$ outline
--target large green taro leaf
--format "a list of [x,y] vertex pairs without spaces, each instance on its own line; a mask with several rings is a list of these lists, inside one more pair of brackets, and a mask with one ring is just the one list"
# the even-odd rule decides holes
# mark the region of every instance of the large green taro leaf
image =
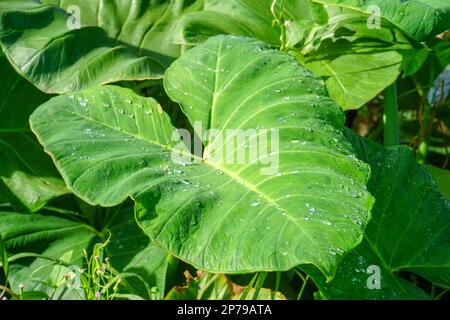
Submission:
[[149,287],[154,287],[159,293],[159,298],[163,297],[170,258],[165,252],[153,244],[137,225],[134,218],[133,207],[128,205],[111,208],[107,223],[102,232],[98,232],[90,225],[73,217],[44,214],[26,214],[11,212],[0,212],[0,233],[5,242],[8,253],[12,256],[25,252],[37,253],[47,258],[59,259],[71,267],[55,266],[53,262],[43,258],[36,258],[30,262],[25,259],[11,261],[10,266],[10,283],[13,290],[17,292],[19,284],[24,284],[24,292],[39,291],[49,295],[56,289],[53,299],[76,299],[85,295],[81,290],[64,290],[60,287],[64,274],[84,267],[83,248],[89,252],[93,244],[104,240],[111,234],[110,241],[105,250],[105,254],[109,259],[111,266],[120,272],[128,273],[127,282],[132,285],[133,293],[149,299],[147,291],[141,282],[146,281]]
[[[322,297],[334,299],[423,299],[430,298],[426,293],[398,275],[399,271],[408,271],[419,275],[440,286],[450,288],[450,201],[441,195],[435,182],[426,169],[416,163],[411,149],[401,146],[387,148],[354,136],[354,144],[360,158],[371,165],[373,174],[368,186],[376,201],[372,211],[373,217],[366,230],[363,242],[354,250],[347,255],[339,268],[333,281],[327,284],[321,275],[313,271],[309,272],[318,286]],[[380,289],[368,289],[367,280],[372,274],[367,274],[367,269],[372,265],[379,266],[381,273]]]
[[311,0],[314,2],[358,10],[372,14],[376,11],[372,8],[376,6],[380,9],[381,17],[389,21],[418,41],[425,41],[442,32],[447,31],[450,27],[450,3],[445,0]]
[[[268,166],[259,163],[225,164],[205,154],[195,163],[177,164],[170,160],[172,152],[180,140],[170,140],[174,129],[169,119],[155,100],[138,96],[126,89],[109,86],[92,89],[72,95],[56,97],[40,107],[31,117],[32,128],[47,151],[54,157],[57,166],[68,184],[75,193],[90,203],[111,206],[121,202],[130,196],[139,202],[137,214],[138,221],[151,238],[175,255],[199,268],[219,272],[245,272],[257,270],[284,270],[301,263],[312,263],[331,278],[342,255],[360,242],[373,200],[364,187],[369,175],[368,166],[356,159],[350,144],[343,135],[344,114],[327,96],[323,82],[315,78],[289,55],[268,48],[259,41],[231,36],[220,36],[209,39],[205,44],[190,50],[170,67],[166,73],[165,87],[170,97],[179,104],[191,122],[200,121],[204,129],[213,128],[222,131],[226,129],[277,128],[279,132],[279,150],[274,150],[270,158],[279,158],[279,168],[271,175],[263,175],[260,170]],[[242,146],[231,145],[231,154],[242,151]]]
[[166,0],[162,1],[140,0],[136,1],[124,0],[107,1],[97,0],[43,0],[42,3],[56,5],[70,13],[74,5],[80,9],[79,15],[81,27],[90,26],[97,26],[105,30],[109,37],[120,43],[124,43],[135,48],[140,55],[148,55],[163,63],[166,67],[175,57],[176,59],[181,53],[181,46],[174,43],[173,35],[178,21],[182,15],[186,12],[194,11],[199,6],[198,1],[186,0]]
[[73,29],[68,22],[70,17],[66,12],[56,6],[25,2],[17,2],[0,1],[0,45],[8,58],[16,70],[43,91],[54,93],[64,93],[78,90],[96,85],[124,80],[139,80],[161,78],[165,67],[159,59],[143,51],[109,37],[104,30],[96,26]]
[[5,57],[0,52],[0,73],[2,77],[2,84],[0,88],[0,182],[8,189],[3,193],[8,197],[8,201],[32,211],[37,211],[53,198],[69,192],[50,159],[44,152],[29,128],[28,123],[29,116],[37,106],[49,99],[50,96],[43,94],[24,79],[19,76],[9,64]]

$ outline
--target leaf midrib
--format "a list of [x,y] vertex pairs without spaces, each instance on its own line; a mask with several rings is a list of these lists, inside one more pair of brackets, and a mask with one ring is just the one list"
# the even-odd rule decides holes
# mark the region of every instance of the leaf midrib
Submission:
[[221,60],[221,53],[223,44],[222,40],[219,45],[216,57],[216,62],[214,72],[214,80],[213,78],[214,86],[211,102],[211,110],[209,119],[208,128],[212,128],[212,124],[214,123],[214,116],[216,108],[217,102],[218,90],[217,85],[218,87],[218,78],[219,68]]

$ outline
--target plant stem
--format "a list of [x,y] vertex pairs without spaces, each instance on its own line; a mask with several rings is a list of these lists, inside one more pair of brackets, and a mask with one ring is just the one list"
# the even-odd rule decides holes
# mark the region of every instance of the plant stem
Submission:
[[255,286],[255,290],[253,295],[252,300],[257,300],[262,287],[268,274],[267,272],[261,272],[259,274],[257,282]]
[[425,97],[425,86],[422,86],[416,77],[412,75],[412,79],[416,87],[416,90],[419,95],[421,99],[421,106],[419,114],[420,128],[418,139],[418,146],[416,150],[416,158],[419,164],[424,164],[428,155],[429,145],[429,139],[432,131],[434,115],[433,107],[428,103]]
[[305,280],[303,281],[302,286],[299,293],[297,297],[297,300],[301,300],[302,297],[307,284],[309,279],[309,276],[306,276]]
[[433,126],[433,118],[434,120],[433,107],[425,102],[422,121],[421,125],[420,136],[420,143],[417,152],[417,161],[422,164],[425,163],[428,153],[429,142],[430,136],[432,132]]
[[246,300],[246,298],[250,289],[251,288],[253,287],[259,275],[259,273],[255,273],[255,274],[252,278],[250,282],[245,288],[241,295],[240,300]]
[[399,128],[398,111],[397,90],[397,86],[395,81],[392,85],[385,89],[384,96],[384,115],[383,119],[384,123],[384,145],[388,146],[399,145]]
[[276,280],[275,289],[272,291],[271,289],[271,300],[275,300],[276,294],[279,290],[281,281],[281,272],[276,272]]
[[277,0],[273,0],[270,9],[274,19],[272,23],[273,26],[278,25],[279,25],[280,29],[280,51],[286,51],[287,48],[286,43],[287,36],[286,33],[286,28],[283,20],[284,8],[284,0],[281,0],[280,11],[280,15],[278,16],[276,12],[276,10]]
[[445,290],[440,293],[440,294],[433,298],[433,300],[439,300],[441,299],[443,295],[449,291],[450,290],[446,289]]
[[[5,286],[1,285],[0,286],[0,290],[3,290],[1,291],[6,292],[11,295],[11,297],[17,300],[18,300],[21,298],[9,288]],[[4,295],[0,296],[1,297]]]

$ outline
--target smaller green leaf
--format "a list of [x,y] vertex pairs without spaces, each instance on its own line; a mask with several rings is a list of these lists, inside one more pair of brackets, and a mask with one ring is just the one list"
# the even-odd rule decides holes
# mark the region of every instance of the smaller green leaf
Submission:
[[[108,219],[105,229],[112,233],[111,241],[105,249],[105,254],[109,257],[111,265],[116,269],[130,275],[127,280],[138,295],[147,299],[162,299],[165,293],[168,289],[167,286],[178,261],[151,241],[138,226],[134,217],[134,210],[133,206],[127,203],[109,210],[111,215]],[[150,295],[142,280],[144,280],[150,288],[155,288],[155,294]]]
[[373,98],[396,80],[404,67],[406,74],[412,74],[423,64],[428,54],[428,50],[418,43],[411,44],[414,40],[393,31],[396,27],[385,19],[381,19],[380,29],[369,28],[367,14],[353,10],[329,7],[325,10],[323,5],[309,1],[260,1],[238,0],[228,1],[206,0],[204,10],[185,15],[180,23],[180,43],[197,44],[204,42],[207,38],[219,34],[231,34],[244,35],[262,40],[274,47],[280,47],[282,35],[279,25],[272,23],[278,19],[285,31],[284,46],[307,67],[325,80],[330,96],[346,110],[359,108]]
[[[120,292],[137,294],[148,299],[155,298],[162,298],[166,289],[166,276],[171,269],[172,259],[166,252],[154,245],[136,224],[133,207],[128,204],[111,209],[106,228],[101,234],[84,222],[49,214],[26,214],[10,212],[0,212],[0,232],[3,236],[5,246],[11,256],[17,257],[14,261],[10,263],[10,283],[13,290],[18,292],[19,284],[24,285],[24,292],[39,291],[45,292],[52,299],[76,299],[85,298],[83,288],[74,286],[83,267],[85,269],[85,258],[82,251],[91,252],[93,243],[97,249],[102,241],[101,236],[106,233],[111,234],[110,242],[104,250],[104,257],[98,258],[103,261],[108,257],[110,265],[121,274],[130,286],[132,292]],[[75,273],[75,278],[69,281],[66,275]],[[18,259],[22,253],[22,259]]]
[[449,199],[450,199],[450,172],[449,170],[445,170],[431,165],[426,165],[425,167],[427,168],[434,178],[435,179],[440,191],[443,195]]
[[37,106],[51,97],[34,88],[28,81],[19,76],[9,64],[4,56],[0,56],[0,72],[3,81],[0,87],[0,163],[0,188],[5,189],[4,194],[8,202],[30,211],[34,212],[38,210],[51,200],[69,192],[54,166],[49,156],[45,154],[36,139],[31,133],[28,124],[28,118]]
[[412,75],[416,73],[422,66],[426,61],[429,55],[429,48],[421,48],[419,49],[415,49],[400,51],[403,56],[403,61],[402,68],[404,77]]
[[[90,243],[96,236],[95,231],[83,224],[63,218],[38,214],[26,214],[10,212],[0,212],[0,232],[3,236],[6,247],[11,255],[26,252],[36,252],[43,256],[55,259],[64,258],[69,265],[81,266],[83,261],[82,252],[83,248],[88,248]],[[53,261],[39,257],[30,261],[20,260],[10,264],[10,284],[13,291],[18,292],[20,284],[24,286],[24,292],[37,291],[42,291],[50,296],[60,278],[55,273],[69,272],[66,265],[57,267]],[[71,290],[65,291],[60,288],[53,298],[70,299],[76,299],[76,293]]]
[[425,41],[442,32],[447,31],[450,27],[450,2],[443,0],[351,0],[312,0],[312,1],[326,5],[342,7],[343,8],[349,8],[367,13],[373,15],[378,13],[378,8],[381,16],[389,21],[418,41]]
[[385,24],[381,30],[369,29],[364,15],[346,10],[334,10],[329,12],[329,22],[318,35],[317,45],[313,48],[305,48],[309,50],[298,58],[314,73],[324,79],[330,96],[345,110],[358,108],[372,99],[397,79],[402,69],[403,53],[413,49],[408,41],[404,39],[399,35],[395,34]]

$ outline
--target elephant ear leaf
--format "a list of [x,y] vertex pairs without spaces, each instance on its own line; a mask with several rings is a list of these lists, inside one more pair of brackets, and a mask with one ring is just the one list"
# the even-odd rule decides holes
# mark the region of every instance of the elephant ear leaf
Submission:
[[[398,78],[402,70],[402,64],[403,58],[401,52],[408,52],[412,51],[410,44],[402,37],[383,25],[381,29],[377,30],[370,29],[367,23],[367,18],[364,14],[347,10],[335,10],[329,10],[330,23],[322,28],[324,34],[320,39],[319,44],[304,56],[297,55],[314,74],[324,79],[330,96],[345,110],[359,108],[375,97]],[[417,53],[414,57],[414,62],[420,64]]]
[[2,200],[20,208],[34,212],[40,209],[53,199],[69,192],[52,163],[51,159],[44,152],[29,128],[28,121],[29,116],[38,105],[48,100],[50,96],[39,91],[27,81],[19,76],[9,64],[5,57],[0,54],[0,73],[2,77],[2,86],[0,86],[0,191],[2,195]]
[[44,92],[53,93],[64,93],[76,91],[96,85],[124,80],[140,80],[161,78],[165,67],[154,57],[141,55],[130,46],[114,40],[109,37],[104,30],[98,27],[86,27],[78,29],[71,29],[69,22],[70,16],[64,11],[56,6],[39,4],[31,2],[0,2],[0,45],[8,59],[17,71]]
[[379,13],[381,16],[418,41],[425,41],[440,33],[444,32],[450,28],[450,4],[448,1],[436,0],[391,0],[387,1],[371,0],[360,1],[358,0],[312,0],[315,2],[327,5],[349,8],[368,13],[373,14]]
[[272,26],[273,16],[270,10],[271,6],[272,0],[249,1],[250,0],[231,0],[227,1],[213,0],[205,0],[203,10],[196,12],[189,13],[182,18],[179,24],[179,33],[177,41],[188,44],[200,44],[212,36],[223,34],[230,34],[247,36],[256,38],[274,46],[279,46],[280,42],[280,31],[276,28]]
[[[357,159],[352,147],[344,135],[344,113],[326,94],[323,82],[315,78],[290,55],[270,49],[259,41],[235,36],[219,36],[210,39],[204,44],[187,52],[167,70],[164,85],[171,99],[179,103],[206,147],[203,154],[190,154],[161,107],[154,99],[141,97],[126,89],[110,86],[90,89],[73,95],[56,97],[40,107],[31,117],[32,127],[47,151],[54,157],[57,166],[70,187],[78,195],[90,203],[111,206],[123,201],[129,196],[136,200],[137,218],[142,227],[152,239],[173,254],[201,269],[217,272],[248,272],[262,270],[286,270],[301,263],[313,263],[328,277],[332,277],[343,254],[360,243],[373,201],[365,186],[369,173],[368,166]],[[250,161],[226,163],[223,158],[211,156],[218,150],[225,149],[228,157],[246,151],[244,146],[217,138],[230,129],[239,129],[247,133],[247,143],[266,132],[257,128],[277,128],[278,138],[269,144],[280,146],[264,156],[274,162]],[[172,160],[175,151],[196,161],[178,162]],[[206,138],[199,129],[216,129],[216,138]],[[273,169],[269,174],[262,169]]]
[[325,299],[429,299],[429,295],[398,274],[403,271],[411,272],[424,278],[439,286],[446,288],[450,288],[450,253],[448,249],[450,244],[450,201],[441,195],[435,182],[427,169],[417,164],[411,150],[404,146],[398,146],[385,148],[373,142],[364,140],[352,133],[355,147],[358,151],[359,157],[371,165],[373,174],[368,187],[377,200],[372,211],[373,217],[366,230],[363,242],[353,251],[346,256],[332,282],[326,283],[322,276],[308,267],[306,268],[320,289],[320,295]]
[[107,33],[108,37],[134,48],[138,52],[154,58],[166,66],[181,54],[181,45],[174,43],[174,33],[179,19],[187,12],[191,12],[200,8],[201,1],[195,0],[159,1],[114,1],[92,0],[88,1],[82,0],[41,0],[42,3],[55,5],[69,12],[73,12],[72,23],[79,23],[80,27],[91,26],[97,26],[101,28]]
[[280,28],[273,24],[274,15],[283,17],[286,30],[286,46],[291,48],[299,44],[303,44],[316,24],[324,24],[327,20],[327,14],[322,5],[315,4],[307,0],[285,1],[261,0],[257,1],[249,0],[230,0],[226,1],[216,0],[205,0],[203,10],[188,13],[181,18],[178,27],[178,33],[175,41],[193,45],[202,43],[211,36],[223,34],[230,34],[247,36],[259,39],[275,47],[279,47],[281,33]]

